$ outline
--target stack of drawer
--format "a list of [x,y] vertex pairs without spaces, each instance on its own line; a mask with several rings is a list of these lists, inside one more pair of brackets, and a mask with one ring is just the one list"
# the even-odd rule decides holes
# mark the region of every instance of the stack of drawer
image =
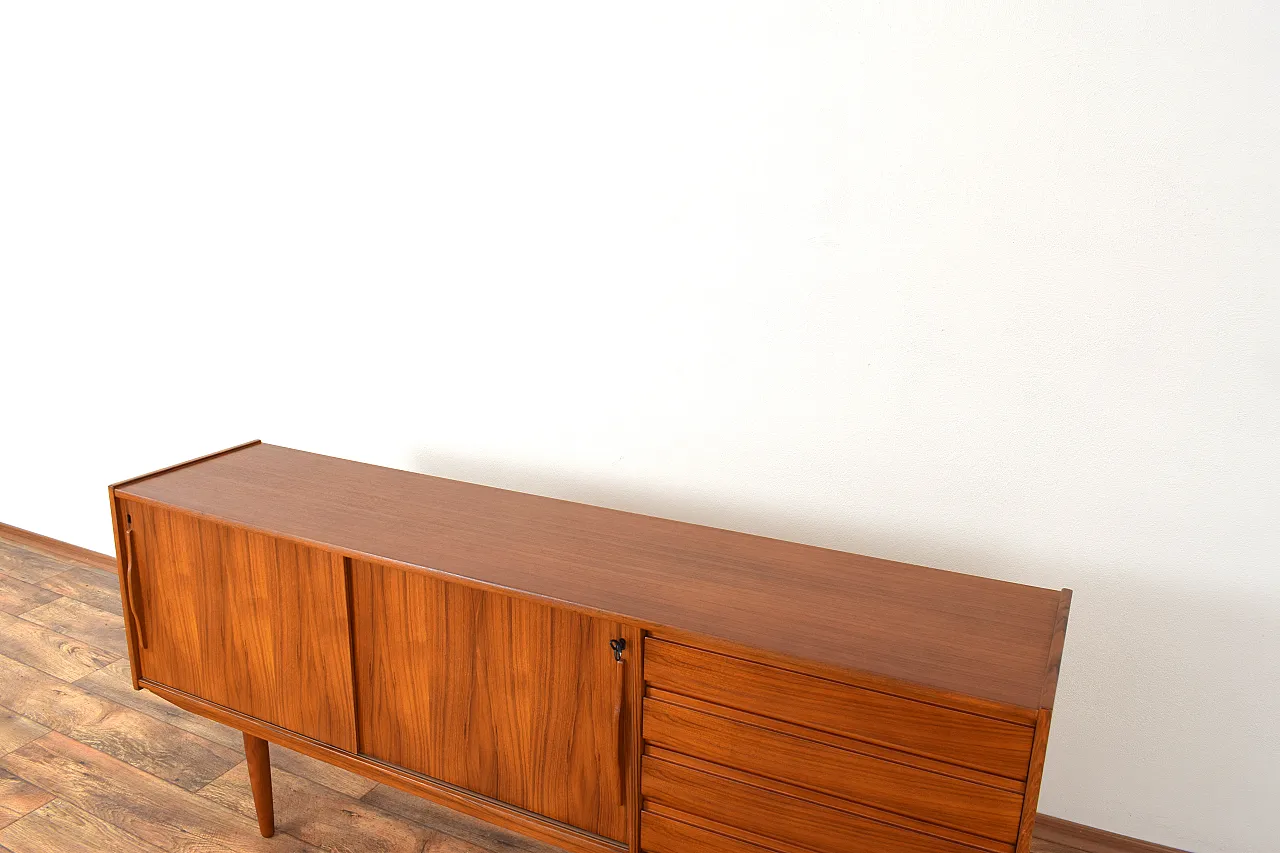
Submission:
[[1019,829],[1034,734],[1034,724],[999,719],[838,682],[650,637],[645,641],[643,731],[641,848],[648,853],[867,853],[1013,853]]

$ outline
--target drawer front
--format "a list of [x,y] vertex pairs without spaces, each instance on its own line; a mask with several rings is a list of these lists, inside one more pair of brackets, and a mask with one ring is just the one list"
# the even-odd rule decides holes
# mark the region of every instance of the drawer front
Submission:
[[[974,853],[974,847],[939,837],[883,823],[851,812],[769,790],[646,754],[642,766],[642,793],[647,807],[657,804],[787,845],[795,845],[826,853]],[[1012,844],[999,849],[1012,851]],[[642,849],[647,844],[642,834]]]
[[771,848],[767,848],[694,826],[684,822],[646,811],[641,814],[641,850],[645,853],[721,853],[777,853]]
[[758,719],[756,724],[719,716],[648,698],[644,704],[644,740],[648,744],[759,776],[996,840],[1013,842],[1017,834],[1023,799],[1020,794],[956,778],[768,728],[768,720]]
[[1027,779],[1034,728],[993,719],[651,638],[645,640],[645,681],[653,687],[793,723],[1017,780]]

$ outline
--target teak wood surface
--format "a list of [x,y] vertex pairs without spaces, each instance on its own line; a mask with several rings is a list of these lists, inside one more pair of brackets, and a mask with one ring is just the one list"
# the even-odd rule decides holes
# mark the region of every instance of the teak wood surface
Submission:
[[396,567],[353,561],[352,570],[360,751],[369,756],[619,842],[628,840],[626,800],[622,760],[634,724],[626,698],[628,656],[616,663],[609,643],[632,633],[616,623],[528,600],[468,587]]
[[256,442],[113,487],[120,497],[177,508],[217,521],[359,558],[431,570],[467,583],[517,592],[647,628],[665,627],[839,670],[884,677],[946,693],[1034,711],[1053,695],[1046,687],[1057,665],[1050,660],[1061,592],[1037,588],[379,467]]
[[134,528],[149,535],[129,535],[134,605],[128,610],[137,616],[140,671],[149,679],[352,752],[356,749],[350,638],[343,559],[328,552],[146,504],[122,501]]

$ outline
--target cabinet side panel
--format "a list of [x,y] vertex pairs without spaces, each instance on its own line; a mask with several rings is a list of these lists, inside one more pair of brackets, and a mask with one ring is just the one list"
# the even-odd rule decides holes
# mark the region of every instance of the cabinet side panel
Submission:
[[1052,712],[1048,709],[1041,709],[1039,713],[1032,753],[1029,765],[1028,779],[1016,847],[1016,853],[1030,853],[1047,748]]
[[621,770],[631,729],[626,718],[627,663],[615,663],[608,641],[623,636],[618,624],[517,597],[461,586],[425,573],[352,560],[352,587],[360,742],[366,755],[620,842],[629,836]]

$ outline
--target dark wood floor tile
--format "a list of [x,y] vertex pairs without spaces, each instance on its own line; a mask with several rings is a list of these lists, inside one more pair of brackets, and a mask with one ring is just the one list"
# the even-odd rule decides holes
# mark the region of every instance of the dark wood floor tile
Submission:
[[0,831],[0,841],[13,853],[165,853],[161,849],[145,842],[119,828],[61,800],[53,800]]
[[128,653],[123,617],[117,614],[108,612],[74,599],[63,597],[25,612],[19,617],[109,651],[119,657],[125,657]]
[[[371,805],[347,797],[325,787],[274,767],[272,775],[277,829],[332,853],[420,853],[429,842],[435,842],[439,835],[433,830],[400,820]],[[252,819],[255,815],[246,766],[242,763],[200,791],[200,795]]]
[[54,600],[59,597],[59,593],[5,574],[0,574],[0,612],[18,614]]
[[123,616],[123,609],[118,579],[116,575],[106,573],[92,568],[76,567],[50,577],[40,582],[40,586],[59,595],[78,600],[101,610]]
[[111,652],[18,616],[0,612],[0,653],[8,657],[65,681],[74,681],[116,660],[118,656]]
[[271,839],[262,839],[255,821],[210,800],[163,781],[67,737],[54,732],[0,759],[0,766],[46,790],[66,802],[161,849],[175,853],[206,853],[223,850],[257,853],[302,853],[316,849],[281,832]]
[[88,692],[77,685],[64,683],[0,655],[0,704],[50,729],[76,739],[98,750],[188,790],[198,789],[230,768],[243,758],[240,752],[209,741]]

